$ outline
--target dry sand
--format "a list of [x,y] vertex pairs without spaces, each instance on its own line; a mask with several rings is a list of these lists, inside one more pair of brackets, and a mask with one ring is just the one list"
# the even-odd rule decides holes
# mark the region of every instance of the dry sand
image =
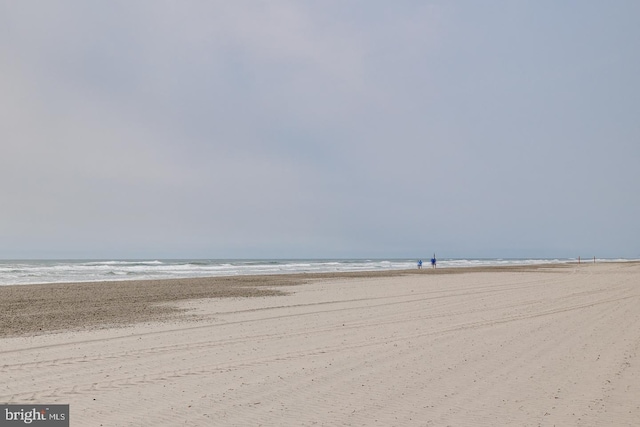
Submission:
[[640,426],[640,263],[447,271],[435,270],[362,274],[276,276],[171,281],[0,287],[0,403],[70,403],[72,426],[309,426],[314,425],[451,426]]

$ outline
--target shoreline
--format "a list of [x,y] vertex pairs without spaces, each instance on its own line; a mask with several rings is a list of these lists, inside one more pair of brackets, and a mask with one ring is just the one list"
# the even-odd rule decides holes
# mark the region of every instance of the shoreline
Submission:
[[[555,271],[580,267],[587,267],[591,264],[561,263],[528,265],[434,268],[426,267],[422,269],[371,271],[223,276],[199,278],[135,280],[116,281],[11,285],[0,286],[0,337],[20,336],[58,332],[70,330],[87,330],[130,325],[146,322],[174,320],[189,314],[187,310],[178,307],[177,303],[188,300],[214,298],[248,298],[286,295],[288,287],[305,284],[311,281],[376,278],[390,278],[404,276],[439,275],[454,275],[478,273],[517,272],[536,272]],[[634,265],[640,262],[625,262],[620,265]]]
[[[175,280],[112,284],[43,285],[24,301],[41,306],[42,317],[68,316],[70,321],[57,331],[35,331],[23,324],[22,334],[0,337],[0,402],[26,404],[70,404],[72,425],[126,427],[133,425],[249,426],[378,425],[416,426],[465,425],[639,425],[640,367],[640,287],[640,263],[622,263],[515,268],[411,270],[403,272],[270,276],[188,281]],[[16,299],[9,305],[0,294],[0,304],[16,308],[33,286],[17,286],[10,289]],[[101,323],[92,323],[92,316],[106,316]],[[74,324],[74,316],[87,323]]]
[[[155,260],[0,260],[0,286],[66,283],[82,283],[112,281],[150,280],[257,275],[347,272],[363,272],[397,270],[411,270],[416,268],[417,260],[387,258],[387,259],[316,259],[230,260],[203,260],[191,259],[173,260],[169,259]],[[497,258],[459,259],[442,258],[438,263],[438,268],[463,268],[505,266],[523,266],[547,264],[566,264],[578,261],[575,259],[501,259]],[[620,262],[633,261],[632,259],[599,259],[598,262]],[[428,258],[425,267],[430,267]]]
[[465,274],[484,272],[509,272],[552,271],[569,268],[574,264],[558,264],[433,268],[402,270],[276,274],[202,277],[198,278],[128,280],[117,281],[83,282],[8,285],[0,286],[0,338],[6,337],[59,332],[70,330],[87,330],[130,325],[138,323],[175,319],[188,312],[180,308],[175,303],[197,299],[220,298],[248,298],[287,295],[287,287],[325,280],[379,278],[404,276]]

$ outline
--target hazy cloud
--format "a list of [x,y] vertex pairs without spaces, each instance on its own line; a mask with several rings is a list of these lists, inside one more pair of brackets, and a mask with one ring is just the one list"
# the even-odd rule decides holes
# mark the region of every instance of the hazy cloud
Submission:
[[543,2],[309,2],[305,1],[133,2],[88,3],[68,0],[49,2],[0,2],[0,177],[3,205],[0,215],[1,257],[322,257],[423,256],[437,250],[444,256],[638,256],[640,201],[635,195],[640,178],[639,55],[640,32],[634,20],[640,8],[633,1],[608,5],[584,1],[578,8]]

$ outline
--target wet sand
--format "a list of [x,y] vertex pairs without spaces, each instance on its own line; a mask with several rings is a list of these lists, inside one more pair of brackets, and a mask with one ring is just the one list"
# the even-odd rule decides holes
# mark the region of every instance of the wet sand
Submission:
[[0,286],[0,337],[42,333],[72,329],[77,330],[110,327],[144,322],[166,320],[181,314],[188,314],[178,307],[170,304],[178,301],[203,298],[241,298],[283,295],[288,292],[287,287],[319,280],[378,277],[393,277],[416,274],[457,274],[475,271],[526,271],[567,267],[563,265],[525,267],[516,266],[504,267],[483,267],[467,269],[433,269],[366,272],[318,273],[308,274],[245,276],[159,280],[122,281],[28,285]]

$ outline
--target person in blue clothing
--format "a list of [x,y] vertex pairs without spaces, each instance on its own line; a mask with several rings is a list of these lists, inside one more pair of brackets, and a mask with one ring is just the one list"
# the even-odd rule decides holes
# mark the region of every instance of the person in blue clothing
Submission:
[[422,264],[423,264],[422,260],[419,260],[417,266],[418,264],[418,269],[421,269],[422,268]]
[[432,268],[436,268],[436,260],[435,253],[434,255],[431,259],[431,262]]

